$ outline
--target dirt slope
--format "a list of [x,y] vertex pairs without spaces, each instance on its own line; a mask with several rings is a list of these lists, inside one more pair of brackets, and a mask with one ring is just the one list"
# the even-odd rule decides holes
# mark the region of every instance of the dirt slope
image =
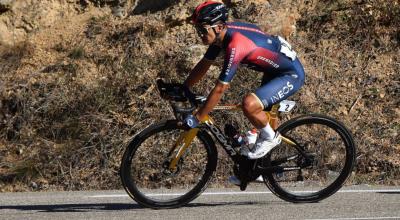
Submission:
[[[162,77],[182,82],[193,66],[201,57],[206,48],[200,44],[191,26],[185,22],[191,11],[200,1],[177,1],[173,4],[146,10],[142,14],[134,13],[134,2],[121,4],[126,15],[120,18],[112,15],[112,3],[96,4],[102,1],[51,1],[51,5],[43,1],[36,7],[31,6],[37,1],[31,0],[23,7],[34,15],[25,16],[36,25],[30,32],[9,21],[22,21],[16,5],[12,11],[0,6],[0,33],[2,38],[0,68],[0,190],[5,191],[67,189],[104,189],[119,188],[118,169],[122,151],[133,134],[156,120],[173,117],[165,102],[158,97],[154,84],[155,78]],[[292,98],[301,104],[287,119],[303,113],[315,112],[327,114],[340,119],[352,130],[358,146],[358,162],[352,182],[359,183],[400,184],[400,145],[399,141],[400,119],[399,28],[400,1],[394,1],[390,4],[383,0],[333,1],[274,1],[233,1],[225,1],[231,8],[231,17],[259,24],[268,33],[282,35],[294,45],[307,72],[306,85]],[[241,69],[224,101],[239,101],[244,94],[257,86],[259,74],[244,74],[247,70]],[[203,85],[196,87],[197,91],[207,94],[212,87],[220,69],[217,64],[210,72]],[[222,157],[215,184],[225,181],[230,164]],[[17,41],[10,40],[9,28],[16,30],[24,30]],[[223,122],[230,115],[218,115]],[[243,117],[238,114],[233,117],[244,122]]]

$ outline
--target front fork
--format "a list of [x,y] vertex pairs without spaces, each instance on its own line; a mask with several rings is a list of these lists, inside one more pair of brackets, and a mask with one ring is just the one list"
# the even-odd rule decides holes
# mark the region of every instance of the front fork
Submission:
[[176,152],[174,156],[171,159],[168,167],[171,171],[175,171],[177,169],[177,165],[180,159],[192,142],[193,140],[196,136],[199,130],[199,128],[194,128],[189,130],[182,132],[174,146],[170,151],[168,157],[169,158],[175,152]]
[[[173,172],[177,171],[177,166],[181,158],[185,153],[197,135],[200,129],[198,128],[192,128],[192,129],[185,131],[181,133],[178,139],[170,151],[168,155],[169,161],[168,169]],[[200,122],[203,123],[213,123],[213,119],[209,116],[208,115]]]

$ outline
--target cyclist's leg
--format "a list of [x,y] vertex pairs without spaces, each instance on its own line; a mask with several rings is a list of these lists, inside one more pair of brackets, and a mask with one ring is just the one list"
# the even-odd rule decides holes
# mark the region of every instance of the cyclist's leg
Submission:
[[250,122],[260,130],[260,134],[255,144],[254,148],[250,151],[244,151],[241,153],[251,159],[257,159],[265,155],[281,142],[281,136],[277,131],[276,133],[268,122],[268,119],[262,110],[270,108],[274,104],[283,100],[295,93],[304,84],[304,72],[299,61],[297,59],[293,64],[292,68],[285,72],[273,77],[263,77],[267,79],[263,82],[266,83],[256,90],[255,93],[246,97],[243,103],[244,112]]
[[[266,108],[264,108],[264,104],[262,103],[260,98],[254,93],[250,93],[244,97],[242,104],[243,110],[244,115],[248,118],[252,125],[259,129],[260,129],[266,126],[268,122],[268,118],[267,115],[262,111]],[[262,80],[261,87],[269,82],[279,75],[275,74],[270,74],[264,73]]]
[[275,104],[281,101],[286,99],[290,96],[297,92],[301,87],[304,84],[305,76],[303,68],[301,64],[298,60],[294,60],[293,70],[285,73],[280,74],[276,76],[270,80],[265,82],[262,86],[255,91],[255,94],[262,104],[263,104],[264,110],[268,110]]
[[271,74],[265,73],[262,82],[262,86],[253,93],[246,96],[243,101],[243,111],[246,116],[253,125],[258,128],[264,128],[268,123],[268,119],[263,110],[269,110],[274,104],[279,102],[287,98],[292,95],[299,90],[304,83],[305,76],[303,68],[301,64],[298,59],[293,62],[293,66],[290,71],[285,73],[275,74]]

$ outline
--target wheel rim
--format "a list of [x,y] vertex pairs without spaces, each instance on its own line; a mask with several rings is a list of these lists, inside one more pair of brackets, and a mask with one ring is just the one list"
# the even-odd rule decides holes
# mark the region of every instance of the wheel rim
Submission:
[[201,187],[199,182],[206,181],[202,178],[206,172],[208,165],[207,161],[209,153],[203,142],[196,136],[188,150],[178,165],[178,172],[170,173],[166,172],[165,165],[166,159],[169,152],[183,130],[174,128],[169,128],[162,130],[156,131],[141,142],[131,155],[129,170],[129,183],[132,183],[130,187],[135,188],[136,195],[133,196],[159,203],[167,204],[180,201],[184,195],[197,192],[196,188]]
[[[331,193],[335,192],[330,188],[336,188],[336,184],[344,182],[348,174],[343,171],[349,166],[347,158],[351,153],[347,146],[351,143],[347,143],[346,136],[342,131],[335,126],[324,121],[307,121],[302,124],[298,124],[292,127],[285,128],[280,132],[285,136],[291,138],[301,145],[306,147],[309,154],[313,155],[315,159],[310,166],[299,171],[291,171],[280,173],[275,173],[270,175],[273,184],[277,186],[288,195],[300,198],[303,197],[309,199],[314,196],[319,196],[325,191]],[[283,143],[271,152],[270,157],[272,161],[285,155],[294,155],[298,154],[295,148],[285,143]],[[304,156],[297,159],[281,164],[287,166],[298,166],[304,164]]]

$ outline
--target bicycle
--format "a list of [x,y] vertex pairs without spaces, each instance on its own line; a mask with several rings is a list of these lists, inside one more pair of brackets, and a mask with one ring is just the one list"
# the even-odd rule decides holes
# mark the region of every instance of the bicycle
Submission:
[[[350,175],[354,166],[356,150],[352,135],[344,125],[333,118],[317,114],[313,114],[296,117],[285,122],[276,129],[283,136],[282,143],[262,158],[251,160],[239,154],[239,147],[231,136],[227,137],[215,124],[213,119],[209,116],[198,128],[188,129],[181,122],[185,115],[191,113],[200,105],[205,102],[205,98],[186,92],[181,84],[173,83],[165,83],[161,80],[157,80],[158,89],[162,98],[168,100],[173,110],[176,120],[165,120],[151,125],[135,135],[127,147],[123,156],[120,169],[120,176],[124,188],[130,197],[143,206],[157,209],[180,207],[195,199],[206,189],[216,168],[218,157],[214,139],[210,135],[211,133],[234,162],[233,172],[241,181],[240,189],[245,190],[248,183],[254,180],[261,175],[266,185],[272,193],[284,200],[296,203],[317,202],[330,196],[340,189]],[[274,105],[270,111],[266,112],[273,121],[271,115],[279,115],[279,111],[287,111],[294,106],[278,104]],[[240,110],[240,105],[217,105],[214,110]],[[227,124],[225,131],[229,133],[232,128]]]

